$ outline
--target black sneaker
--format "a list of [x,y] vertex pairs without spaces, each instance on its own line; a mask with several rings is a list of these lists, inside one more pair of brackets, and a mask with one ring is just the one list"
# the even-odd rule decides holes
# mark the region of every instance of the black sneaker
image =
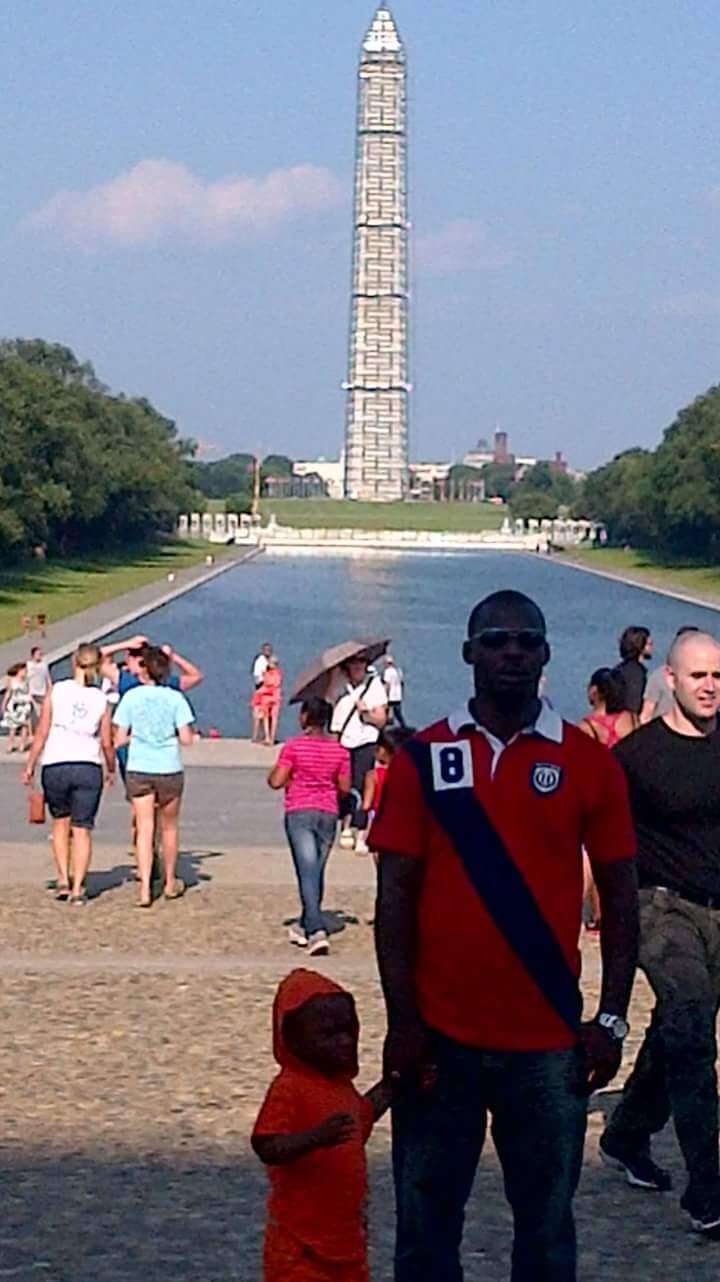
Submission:
[[605,1165],[624,1174],[629,1185],[650,1191],[666,1192],[672,1188],[672,1180],[669,1172],[658,1166],[652,1159],[649,1152],[633,1151],[614,1142],[605,1131],[599,1142],[599,1150],[601,1159]]
[[682,1198],[680,1205],[690,1216],[691,1226],[694,1231],[710,1240],[720,1240],[720,1189],[716,1189],[704,1195],[697,1195],[688,1190]]

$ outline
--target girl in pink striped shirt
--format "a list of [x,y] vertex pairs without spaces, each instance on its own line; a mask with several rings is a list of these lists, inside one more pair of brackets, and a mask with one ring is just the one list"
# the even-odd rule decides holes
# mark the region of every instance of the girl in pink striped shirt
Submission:
[[289,935],[291,943],[308,949],[309,955],[326,955],[329,950],[327,927],[322,912],[325,867],[335,839],[339,810],[339,796],[348,795],[351,788],[350,753],[327,733],[332,709],[325,700],[314,697],[303,702],[300,713],[301,735],[286,742],[268,779],[271,788],[285,791],[285,827],[295,867],[302,906],[300,921],[291,925]]

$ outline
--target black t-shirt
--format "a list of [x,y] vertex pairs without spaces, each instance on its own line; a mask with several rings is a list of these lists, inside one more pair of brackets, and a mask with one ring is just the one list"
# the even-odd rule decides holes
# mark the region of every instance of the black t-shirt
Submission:
[[659,718],[644,726],[620,742],[613,751],[626,772],[638,842],[638,867],[641,887],[661,886],[680,891],[720,896],[720,731],[708,737],[690,737],[676,733]]
[[641,712],[647,680],[647,668],[636,658],[627,658],[615,667],[614,673],[622,682],[624,697],[624,705],[625,709],[637,715]]

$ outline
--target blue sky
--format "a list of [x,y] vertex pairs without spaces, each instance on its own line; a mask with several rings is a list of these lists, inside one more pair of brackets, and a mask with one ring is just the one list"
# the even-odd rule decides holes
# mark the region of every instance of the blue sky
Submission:
[[[68,342],[115,389],[148,396],[188,434],[224,452],[244,448],[287,451],[295,456],[336,455],[342,438],[350,262],[350,213],[356,66],[359,44],[374,11],[370,0],[23,0],[0,16],[0,65],[4,112],[0,222],[3,332]],[[413,457],[456,457],[500,423],[519,452],[544,456],[561,447],[578,466],[592,466],[629,444],[654,444],[682,404],[720,379],[720,155],[718,150],[720,6],[707,0],[396,0],[392,7],[409,51],[412,101],[412,215],[417,246],[413,296]]]

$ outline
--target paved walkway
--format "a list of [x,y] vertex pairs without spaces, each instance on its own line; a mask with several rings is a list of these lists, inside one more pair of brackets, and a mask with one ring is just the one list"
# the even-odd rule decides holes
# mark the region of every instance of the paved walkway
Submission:
[[[0,1046],[0,1277],[21,1282],[130,1282],[259,1282],[265,1177],[248,1146],[248,1133],[273,1070],[269,1009],[277,982],[302,956],[286,942],[284,923],[296,912],[296,892],[282,833],[280,804],[256,770],[203,765],[189,770],[181,868],[192,887],[183,900],[137,913],[127,848],[128,814],[119,792],[103,800],[88,906],[78,910],[54,903],[42,886],[50,868],[47,832],[26,826],[18,761],[0,771],[0,987],[4,1028]],[[613,1092],[592,1101],[585,1169],[577,1206],[581,1251],[581,1282],[617,1282],[631,1271],[634,1282],[656,1282],[657,1276],[715,1282],[720,1264],[720,1245],[701,1244],[688,1234],[675,1197],[635,1193],[598,1164],[597,1139]],[[373,912],[373,862],[336,850],[331,861],[327,902],[337,928],[329,958],[316,964],[353,988],[362,1020],[362,1082],[369,1084],[379,1072],[384,1020],[368,919]],[[488,1148],[467,1219],[467,1282],[508,1282],[510,1229],[496,1158]],[[383,1121],[370,1145],[373,1281],[390,1282],[393,1223],[388,1125]],[[584,984],[590,1009],[597,996],[599,963],[597,941],[584,944]],[[647,991],[640,981],[632,1008],[631,1057],[650,1011]],[[681,1164],[671,1130],[665,1132],[657,1149],[682,1186]]]
[[[74,650],[79,642],[96,640],[122,627],[128,626],[151,610],[157,609],[198,586],[224,573],[257,554],[257,549],[244,549],[224,556],[221,562],[210,568],[204,563],[175,571],[173,584],[163,580],[154,582],[48,625],[46,638],[42,641],[35,632],[31,637],[21,636],[0,645],[0,674],[4,674],[11,664],[28,657],[30,646],[40,642],[50,663],[63,659]],[[0,675],[0,689],[4,684]]]

